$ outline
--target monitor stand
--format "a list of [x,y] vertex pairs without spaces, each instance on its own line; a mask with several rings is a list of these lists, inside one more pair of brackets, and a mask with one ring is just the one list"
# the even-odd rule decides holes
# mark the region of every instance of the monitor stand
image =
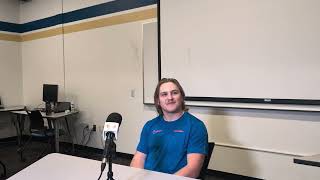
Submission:
[[45,105],[45,109],[46,115],[50,115],[52,112],[52,107],[51,109],[52,105],[51,107],[51,102],[46,102]]

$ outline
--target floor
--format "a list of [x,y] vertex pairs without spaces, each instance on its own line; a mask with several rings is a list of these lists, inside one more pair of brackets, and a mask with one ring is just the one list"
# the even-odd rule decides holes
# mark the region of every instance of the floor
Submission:
[[[44,145],[47,145],[43,142],[33,142],[25,152],[24,154],[25,162],[22,162],[17,152],[17,146],[15,141],[9,141],[4,142],[0,142],[0,160],[6,165],[7,173],[7,177],[0,177],[0,180],[3,180],[11,176],[38,160],[39,153],[43,148]],[[95,153],[87,150],[83,148],[77,148],[74,155],[77,156],[97,160],[101,160],[101,154]],[[113,162],[117,164],[125,165],[129,165],[131,159],[126,158],[122,157],[117,157]],[[235,179],[235,178],[225,177],[221,177],[221,175],[208,175],[205,180],[224,180]],[[61,148],[61,153],[67,154],[71,154],[71,148],[65,145],[65,146],[61,145],[60,150]],[[4,173],[0,166],[0,174]],[[48,152],[43,155],[48,153]]]

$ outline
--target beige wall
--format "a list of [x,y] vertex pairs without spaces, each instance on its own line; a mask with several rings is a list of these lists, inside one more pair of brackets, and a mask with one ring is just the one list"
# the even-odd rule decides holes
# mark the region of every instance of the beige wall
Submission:
[[63,59],[62,40],[62,36],[60,35],[32,41],[23,42],[21,47],[22,51],[23,87],[23,97],[25,105],[33,107],[38,106],[43,103],[42,98],[42,88],[43,84],[59,84],[58,91],[59,89],[58,99],[63,101],[64,97],[64,64]]
[[14,42],[4,41],[0,41],[0,83],[1,85],[0,94],[2,102],[5,106],[9,106],[18,105],[22,103],[22,79],[21,66],[21,62],[20,43]]
[[[3,106],[11,106],[18,105],[22,103],[22,78],[21,55],[21,44],[18,42],[0,40],[0,96]],[[18,1],[2,0],[0,3],[0,21],[15,23],[19,22],[19,6]],[[11,122],[9,113],[0,113],[0,137],[8,137],[15,136],[15,132],[14,128],[10,122]],[[4,33],[0,32],[0,37]]]
[[[0,40],[0,93],[1,101],[4,106],[13,106],[22,104],[22,75],[21,62],[20,43],[17,42],[3,41]],[[13,126],[11,122],[9,113],[5,113],[1,112],[0,115],[0,137],[7,137],[16,136],[15,131]]]
[[319,134],[317,130],[319,128],[318,113],[309,113],[289,111],[256,110],[244,109],[212,108],[201,107],[191,107],[190,111],[203,120],[205,123],[209,133],[209,139],[213,140],[217,143],[209,167],[216,170],[266,179],[301,179],[302,176],[305,179],[317,179],[320,175],[316,168],[312,168],[299,165],[293,163],[294,154],[299,155],[310,155],[319,153],[319,148],[315,140],[319,138]]
[[[113,112],[119,112],[123,117],[118,143],[118,151],[122,152],[133,153],[137,142],[137,138],[141,127],[145,119],[144,107],[142,101],[142,84],[141,33],[141,21],[113,26],[74,33],[65,35],[66,84],[66,95],[67,99],[73,101],[81,112],[80,121],[91,125],[96,124],[100,130],[108,115]],[[101,141],[101,131],[93,135],[92,141],[89,145],[94,147],[103,148]],[[134,91],[135,97],[131,97],[131,91]],[[78,131],[78,137],[81,137],[81,131]]]

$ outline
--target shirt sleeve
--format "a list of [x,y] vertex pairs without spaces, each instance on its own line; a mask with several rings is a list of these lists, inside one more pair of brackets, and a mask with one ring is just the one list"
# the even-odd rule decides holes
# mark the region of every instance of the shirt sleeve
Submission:
[[148,154],[149,150],[148,149],[148,133],[149,127],[148,123],[146,123],[143,128],[141,132],[140,139],[139,143],[137,147],[137,151],[141,152],[145,154]]
[[190,135],[187,152],[188,154],[191,153],[198,153],[202,154],[207,155],[208,151],[208,135],[207,130],[203,122],[202,121],[198,121],[200,122],[195,123],[191,126]]

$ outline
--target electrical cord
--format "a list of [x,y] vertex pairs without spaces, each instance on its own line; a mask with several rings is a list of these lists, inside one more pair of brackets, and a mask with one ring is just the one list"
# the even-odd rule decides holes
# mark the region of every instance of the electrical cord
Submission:
[[97,180],[101,180],[100,179],[102,175],[103,171],[101,171],[99,176]]
[[92,128],[89,133],[87,141],[84,143],[84,146],[88,146],[87,145],[91,138],[91,135],[93,131]]
[[85,130],[89,130],[89,127],[87,126],[86,125],[83,129],[82,134],[82,138],[80,143],[82,146],[84,142],[87,135],[86,133],[85,135]]

